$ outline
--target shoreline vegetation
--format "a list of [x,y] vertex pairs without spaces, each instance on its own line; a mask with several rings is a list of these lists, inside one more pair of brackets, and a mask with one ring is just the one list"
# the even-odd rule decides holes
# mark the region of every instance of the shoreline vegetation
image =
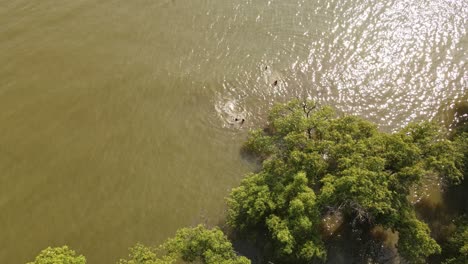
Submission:
[[[331,107],[318,107],[314,102],[294,100],[287,103],[274,106],[269,115],[267,127],[251,131],[242,151],[252,156],[262,165],[259,171],[246,175],[238,187],[234,188],[226,199],[228,207],[226,222],[230,236],[250,244],[258,254],[250,260],[237,252],[231,241],[219,227],[210,228],[200,225],[196,227],[179,229],[175,236],[157,247],[150,247],[139,244],[131,248],[128,258],[120,260],[117,264],[164,264],[185,262],[189,263],[226,264],[271,263],[324,263],[334,257],[334,248],[353,248],[352,263],[388,263],[393,259],[398,259],[405,263],[433,263],[456,264],[468,263],[468,223],[466,203],[451,211],[450,219],[441,224],[432,223],[419,208],[419,204],[409,198],[428,180],[440,182],[451,192],[462,193],[468,191],[465,178],[468,171],[468,122],[461,120],[452,134],[433,122],[413,123],[394,133],[380,132],[375,124],[353,115],[338,116]],[[86,258],[65,246],[43,250],[31,264],[86,264]]]

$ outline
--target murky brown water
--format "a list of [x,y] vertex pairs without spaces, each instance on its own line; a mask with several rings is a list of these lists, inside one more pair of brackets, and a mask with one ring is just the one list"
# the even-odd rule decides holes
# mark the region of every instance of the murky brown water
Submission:
[[[0,263],[25,263],[46,246],[67,244],[86,255],[90,263],[110,263],[127,254],[126,248],[139,241],[149,244],[157,244],[183,226],[204,222],[215,224],[223,218],[224,204],[223,198],[249,168],[249,164],[240,158],[239,148],[249,127],[260,126],[270,104],[296,96],[312,98],[348,113],[356,113],[380,124],[382,129],[393,130],[412,120],[437,118],[467,93],[467,33],[468,2],[464,0],[325,1],[180,0],[96,0],[52,1],[0,0]],[[242,126],[234,119],[238,117],[247,119]]]

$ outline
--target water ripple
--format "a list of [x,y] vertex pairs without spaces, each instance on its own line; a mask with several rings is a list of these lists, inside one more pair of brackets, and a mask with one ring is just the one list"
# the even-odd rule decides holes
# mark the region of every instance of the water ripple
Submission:
[[[306,1],[272,1],[256,4],[250,1],[234,1],[231,14],[216,15],[214,11],[210,11],[209,31],[204,33],[204,38],[215,42],[215,49],[210,49],[205,46],[194,47],[192,53],[183,60],[199,62],[199,69],[210,69],[211,79],[218,83],[215,109],[220,116],[233,116],[231,107],[219,107],[229,101],[241,110],[239,114],[254,120],[263,120],[266,111],[273,102],[286,100],[293,97],[312,98],[323,104],[331,104],[341,112],[357,114],[376,122],[385,130],[395,129],[411,121],[435,118],[440,110],[449,107],[450,103],[466,91],[466,17],[468,5],[465,1],[424,1],[396,0],[387,2],[375,1],[317,1],[313,3]],[[229,126],[229,122],[224,118],[222,123]]]

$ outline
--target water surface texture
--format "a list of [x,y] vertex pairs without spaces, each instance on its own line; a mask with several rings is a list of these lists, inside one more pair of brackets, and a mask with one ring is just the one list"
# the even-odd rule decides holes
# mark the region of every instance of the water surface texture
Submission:
[[[266,112],[273,103],[296,97],[315,99],[321,104],[334,106],[339,112],[357,114],[378,123],[383,130],[391,131],[413,120],[434,119],[466,98],[468,76],[466,63],[468,42],[467,33],[468,2],[464,0],[396,0],[390,1],[350,0],[270,0],[105,0],[101,1],[81,0],[0,0],[0,263],[23,263],[32,259],[43,247],[67,244],[88,257],[89,263],[112,263],[127,254],[127,248],[138,241],[148,244],[157,244],[173,234],[177,228],[199,223],[216,224],[222,221],[225,208],[223,198],[253,166],[239,156],[239,148],[249,128],[263,125]],[[242,125],[235,118],[246,119]]]

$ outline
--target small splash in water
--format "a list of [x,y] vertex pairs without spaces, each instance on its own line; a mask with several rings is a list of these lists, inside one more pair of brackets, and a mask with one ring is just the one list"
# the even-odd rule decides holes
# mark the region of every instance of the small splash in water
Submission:
[[240,103],[240,100],[225,98],[221,98],[216,101],[215,108],[217,113],[219,117],[222,121],[222,127],[226,128],[230,128],[239,129],[243,127],[246,121],[246,112]]

